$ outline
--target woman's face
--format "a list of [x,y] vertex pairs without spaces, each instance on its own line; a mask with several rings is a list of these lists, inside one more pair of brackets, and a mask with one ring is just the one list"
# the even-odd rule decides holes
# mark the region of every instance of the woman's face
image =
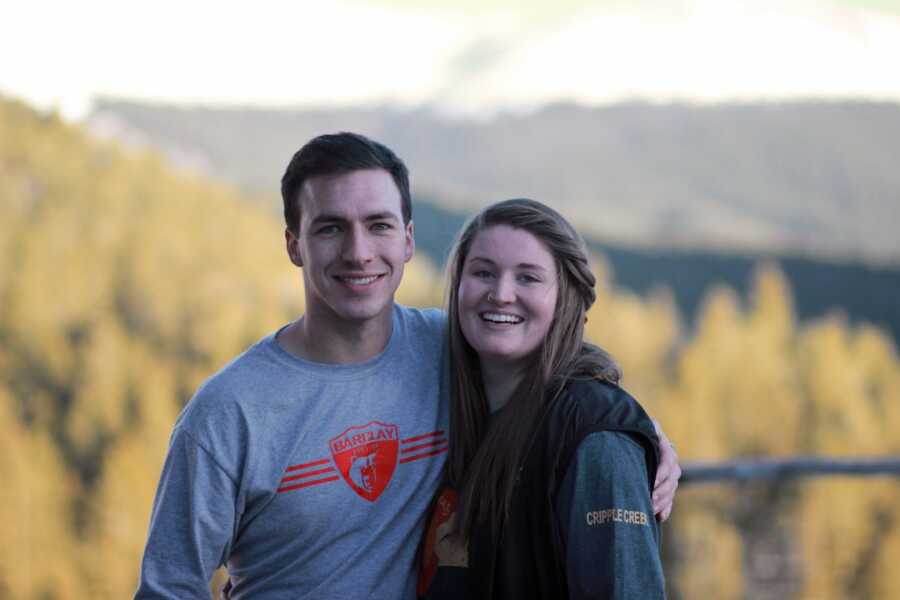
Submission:
[[539,346],[546,336],[553,320],[558,292],[557,271],[554,259],[542,242],[529,232],[504,225],[497,225],[479,232],[473,240],[464,264],[458,287],[458,307],[461,330],[467,341],[476,350],[483,366],[517,367]]

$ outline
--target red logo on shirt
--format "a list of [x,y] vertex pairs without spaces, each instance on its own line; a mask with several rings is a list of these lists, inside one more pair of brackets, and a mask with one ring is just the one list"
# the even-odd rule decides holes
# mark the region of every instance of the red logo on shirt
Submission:
[[395,425],[372,421],[365,425],[349,427],[341,434],[329,440],[330,458],[320,458],[287,467],[277,489],[277,493],[284,493],[338,481],[342,478],[354,492],[368,501],[375,501],[387,487],[398,466],[438,456],[448,451],[448,441],[444,430],[428,432],[399,440],[399,428]]
[[331,438],[329,445],[334,462],[346,483],[359,495],[369,501],[374,501],[379,497],[389,482],[396,468],[399,448],[399,431],[396,425],[373,421],[365,425],[350,427],[338,436]]

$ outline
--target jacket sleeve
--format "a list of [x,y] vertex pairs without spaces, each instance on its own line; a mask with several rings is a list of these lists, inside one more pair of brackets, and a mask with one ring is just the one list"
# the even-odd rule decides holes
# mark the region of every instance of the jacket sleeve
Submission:
[[580,444],[567,470],[556,499],[556,513],[564,546],[563,550],[570,598],[651,599],[664,598],[664,580],[659,550],[659,529],[653,512],[643,447],[627,434],[605,431],[588,435]]
[[188,432],[177,428],[172,437],[152,509],[148,538],[141,566],[140,581],[134,600],[158,599],[173,600],[210,599],[209,583],[213,573],[227,559],[234,529],[236,486],[233,481],[206,450],[200,446]]

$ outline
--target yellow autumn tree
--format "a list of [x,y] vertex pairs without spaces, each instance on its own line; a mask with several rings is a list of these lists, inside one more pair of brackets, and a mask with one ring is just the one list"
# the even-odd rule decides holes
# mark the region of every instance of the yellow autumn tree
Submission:
[[174,369],[170,365],[154,360],[146,352],[134,348],[134,359],[143,361],[146,367],[137,374],[132,389],[132,417],[122,433],[104,455],[103,475],[96,492],[91,498],[89,526],[83,544],[90,551],[83,567],[87,575],[87,588],[92,598],[105,599],[127,598],[134,593],[149,521],[151,506],[166,450],[169,435],[176,416],[176,407],[172,399],[175,393]]
[[[809,398],[807,415],[811,448],[818,454],[845,456],[900,454],[900,420],[900,367],[893,344],[881,333],[868,326],[852,329],[840,318],[831,318],[809,329],[803,337],[803,375]],[[809,567],[803,590],[803,598],[886,598],[900,595],[900,584],[893,572],[900,553],[900,484],[897,480],[833,479],[815,480],[807,484],[799,512],[803,555]]]
[[588,339],[609,351],[622,367],[624,374],[623,385],[655,415],[664,410],[661,396],[669,382],[669,360],[681,333],[677,309],[670,292],[660,288],[645,299],[615,286],[608,263],[601,257],[594,256],[592,261],[597,282],[597,299],[588,314],[585,332]]
[[38,600],[45,598],[72,600],[83,597],[82,581],[77,562],[78,553],[73,530],[70,498],[80,485],[78,478],[66,472],[57,450],[45,432],[33,431],[19,422],[14,399],[0,386],[0,421],[2,428],[0,439],[0,478],[3,482],[0,498],[0,587],[0,596],[11,599]]

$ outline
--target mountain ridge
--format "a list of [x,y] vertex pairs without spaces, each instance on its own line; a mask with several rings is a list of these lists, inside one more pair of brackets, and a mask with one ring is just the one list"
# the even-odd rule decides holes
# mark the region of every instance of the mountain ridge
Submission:
[[599,107],[555,103],[530,114],[503,114],[485,122],[445,117],[430,109],[404,110],[377,108],[297,110],[163,105],[105,99],[98,101],[86,124],[97,134],[159,149],[176,163],[255,192],[275,192],[284,166],[297,147],[314,135],[341,130],[358,131],[387,143],[406,159],[413,175],[414,191],[432,198],[445,209],[467,212],[494,200],[512,196],[531,196],[550,203],[574,221],[586,235],[636,247],[788,252],[879,263],[900,264],[900,238],[892,229],[900,219],[900,170],[892,164],[900,152],[900,103],[823,101],[703,105],[630,103]]

